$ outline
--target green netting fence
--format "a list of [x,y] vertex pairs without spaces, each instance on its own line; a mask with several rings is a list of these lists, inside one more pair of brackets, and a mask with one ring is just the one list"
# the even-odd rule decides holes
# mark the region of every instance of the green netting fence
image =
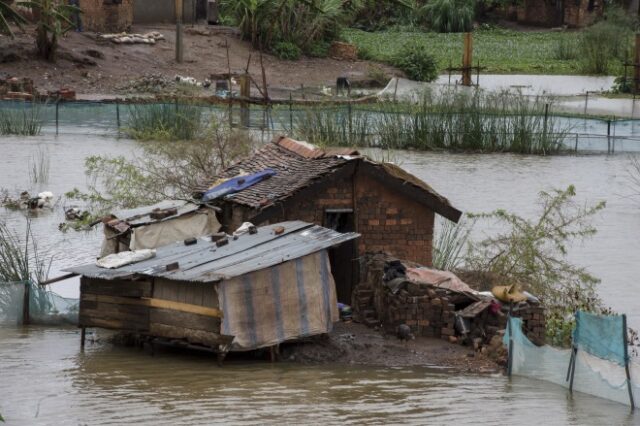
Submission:
[[[42,133],[62,135],[89,135],[119,137],[126,137],[126,131],[132,108],[151,108],[158,105],[187,105],[199,107],[204,120],[210,114],[229,121],[233,127],[247,128],[262,133],[266,140],[275,134],[285,133],[297,138],[300,125],[308,121],[309,114],[330,116],[333,135],[343,133],[342,137],[346,140],[362,142],[369,146],[375,146],[375,140],[381,136],[375,124],[383,120],[393,120],[393,116],[402,116],[406,114],[397,104],[387,103],[363,104],[318,104],[311,106],[296,104],[277,104],[268,106],[256,104],[243,108],[238,104],[201,104],[169,102],[154,102],[133,104],[116,102],[69,101],[44,103],[37,106],[38,114],[42,121]],[[578,117],[555,112],[552,107],[546,112],[549,116],[542,117],[545,111],[538,111],[539,121],[553,120],[555,128],[563,129],[561,136],[563,146],[567,150],[597,152],[640,152],[640,120],[615,118]],[[462,138],[471,132],[457,124],[463,120],[455,119],[446,131],[454,138]],[[0,101],[0,110],[32,108],[30,103],[19,101]],[[499,132],[505,133],[497,136],[507,137],[514,136],[518,130],[511,131],[509,126],[503,126]],[[492,117],[491,113],[473,113],[478,117]],[[489,126],[485,131],[495,136],[496,129]],[[547,130],[540,126],[538,134]],[[433,112],[430,116],[434,117],[441,113]],[[501,114],[502,118],[508,119],[508,115]],[[547,135],[553,136],[553,128]],[[469,113],[462,111],[460,117]],[[430,130],[424,133],[428,138]]]
[[0,282],[0,324],[41,324],[45,325],[78,324],[79,299],[65,298],[30,281],[19,281],[17,282]]

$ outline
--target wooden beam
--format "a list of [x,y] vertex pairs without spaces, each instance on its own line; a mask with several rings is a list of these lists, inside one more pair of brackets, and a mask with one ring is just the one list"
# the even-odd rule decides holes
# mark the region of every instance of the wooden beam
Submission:
[[220,318],[223,318],[223,313],[219,309],[190,304],[155,298],[136,298],[112,296],[89,294],[82,294],[81,300],[128,305],[138,305],[172,310]]
[[74,273],[70,273],[49,279],[39,282],[39,286],[43,286],[51,284],[71,278],[78,276],[80,274]]

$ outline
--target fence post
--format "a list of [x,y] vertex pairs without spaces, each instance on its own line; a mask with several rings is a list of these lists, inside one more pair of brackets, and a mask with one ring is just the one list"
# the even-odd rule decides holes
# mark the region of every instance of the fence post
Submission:
[[549,110],[549,104],[547,103],[545,103],[544,114],[544,116],[543,131],[546,138],[547,130],[547,126]]
[[31,282],[27,281],[25,283],[25,287],[23,301],[22,326],[23,325],[29,325],[30,321],[29,311],[30,305],[30,283]]
[[116,100],[116,113],[117,125],[118,131],[120,128],[120,115],[119,102],[117,98]]
[[348,121],[349,129],[349,138],[353,137],[352,136],[352,106],[350,101],[348,104],[348,117],[349,123]]
[[290,133],[293,133],[293,118],[292,113],[293,115],[293,110],[292,93],[290,93],[289,96],[289,103],[290,127]]
[[56,131],[56,135],[58,135],[59,131],[59,99],[57,99],[55,105],[55,113]]
[[607,134],[608,154],[612,153],[611,152],[611,137],[610,139],[611,131],[611,122],[610,118],[607,122]]
[[632,412],[635,408],[635,405],[632,391],[630,374],[629,367],[628,345],[627,336],[627,325],[626,314],[622,314],[623,332],[623,338],[625,365],[625,371],[627,380],[627,384],[630,401]]
[[578,150],[578,143],[579,137],[578,133],[576,133],[575,147],[575,151],[577,154]]

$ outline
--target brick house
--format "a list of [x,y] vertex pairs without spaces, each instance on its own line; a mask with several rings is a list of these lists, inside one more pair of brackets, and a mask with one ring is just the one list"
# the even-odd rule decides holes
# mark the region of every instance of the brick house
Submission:
[[593,23],[597,18],[602,16],[604,11],[604,0],[525,0],[507,9],[507,14],[519,23],[533,25],[549,27],[556,27],[564,25],[574,28],[579,28],[587,26]]
[[340,232],[359,232],[362,238],[330,250],[330,256],[332,271],[336,281],[338,301],[351,303],[351,293],[358,279],[358,258],[368,252],[383,252],[427,266],[432,265],[432,245],[435,213],[457,223],[462,214],[426,183],[393,164],[374,162],[352,149],[320,149],[310,144],[280,137],[262,148],[253,155],[240,161],[223,172],[219,178],[231,178],[242,173],[257,173],[269,168],[275,171],[275,175],[245,189],[214,201],[222,209],[218,218],[226,231],[233,231],[245,221],[260,225],[290,220],[300,220],[324,226]]

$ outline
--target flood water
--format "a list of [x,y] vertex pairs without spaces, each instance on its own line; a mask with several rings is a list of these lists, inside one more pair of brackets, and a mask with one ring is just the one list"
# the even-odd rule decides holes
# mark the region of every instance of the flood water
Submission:
[[[627,407],[583,395],[568,398],[566,390],[548,383],[525,379],[455,374],[432,368],[381,368],[354,366],[311,366],[233,362],[220,369],[208,355],[162,352],[154,357],[138,349],[114,347],[106,343],[89,344],[83,354],[79,349],[79,332],[72,328],[17,327],[5,326],[0,327],[0,411],[9,424],[29,425],[100,424],[323,423],[508,424],[640,424],[640,417],[630,415]],[[478,212],[504,208],[530,218],[537,210],[536,199],[539,191],[576,184],[579,202],[607,201],[607,208],[596,217],[597,236],[571,250],[571,259],[602,279],[600,293],[607,304],[629,316],[630,325],[640,329],[640,261],[640,198],[631,196],[628,154],[540,157],[529,156],[394,152],[394,160],[448,197],[455,206],[464,211]],[[69,133],[30,138],[0,137],[0,186],[17,192],[49,190],[58,196],[74,187],[86,188],[83,163],[88,154],[134,155],[136,148],[134,141]],[[60,234],[56,226],[64,220],[62,200],[57,208],[33,218],[32,227],[42,252],[53,254],[52,276],[68,265],[91,261],[99,247],[101,232]],[[49,183],[31,188],[27,168],[30,157],[39,149],[46,149],[52,158]],[[24,213],[0,209],[0,217],[19,230],[24,229]],[[77,279],[52,286],[60,294],[71,297],[79,295]]]

